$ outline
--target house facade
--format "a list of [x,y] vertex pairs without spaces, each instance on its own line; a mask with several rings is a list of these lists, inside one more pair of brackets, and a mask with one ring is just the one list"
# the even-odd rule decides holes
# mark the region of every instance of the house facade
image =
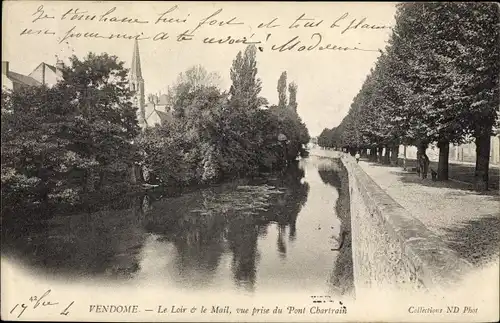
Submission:
[[28,75],[24,75],[13,71],[8,61],[2,61],[2,88],[9,90],[17,90],[27,86],[35,86],[46,85],[50,87],[54,86],[62,77],[62,69],[63,63],[58,59],[55,66],[42,62]]
[[[147,127],[153,127],[172,119],[172,112],[168,105],[166,95],[149,95],[147,103],[145,97],[145,81],[143,77],[142,72],[138,41],[135,40],[133,51],[132,62],[129,77],[129,83],[130,89],[133,93],[132,101],[137,109],[137,115],[140,127],[143,129]],[[38,86],[45,85],[52,88],[62,77],[63,62],[57,58],[56,64],[52,65],[44,62],[40,63],[32,72],[26,75],[13,71],[8,61],[2,61],[2,88],[14,91],[27,86]]]

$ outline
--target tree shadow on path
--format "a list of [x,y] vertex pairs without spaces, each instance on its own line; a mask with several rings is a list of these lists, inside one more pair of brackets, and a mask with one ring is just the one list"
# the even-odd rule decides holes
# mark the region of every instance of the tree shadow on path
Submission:
[[420,178],[416,172],[417,171],[412,170],[412,165],[407,166],[407,171],[403,170],[400,165],[394,165],[382,164],[371,161],[365,161],[365,163],[374,168],[377,167],[389,168],[389,173],[398,176],[398,178],[402,183],[411,184],[419,184],[427,187],[442,188],[461,190],[470,194],[485,196],[488,196],[496,199],[500,196],[498,190],[492,189],[488,191],[480,192],[474,191],[472,183],[458,182],[450,178],[450,180],[444,181],[433,181],[429,170],[428,178],[424,179]]
[[[421,180],[423,185],[430,184],[426,186],[455,188],[467,190],[473,190],[474,174],[474,165],[453,163],[454,162],[449,162],[449,176],[450,180],[441,182],[441,181],[432,182],[430,169],[437,171],[438,167],[437,162],[433,161],[430,162],[428,177],[425,181],[419,178],[416,172],[416,160],[407,160],[406,166],[408,171],[403,171],[403,162],[400,158],[397,165],[384,164],[367,160],[363,160],[371,167],[387,167],[393,169],[399,169],[402,174],[413,174],[417,180]],[[489,195],[497,193],[499,189],[500,175],[500,168],[494,166],[490,166],[489,173],[489,191],[484,194]],[[438,183],[446,183],[442,185]],[[437,183],[436,186],[432,184]]]
[[442,238],[448,245],[452,249],[458,252],[460,256],[467,260],[477,267],[482,267],[494,260],[498,259],[498,255],[500,246],[500,213],[488,214],[484,215],[480,218],[466,221],[452,228],[444,228],[445,233]]
[[417,184],[422,185],[427,187],[440,188],[444,188],[463,191],[466,195],[480,195],[486,198],[499,199],[499,195],[498,191],[492,190],[481,192],[475,191],[472,186],[472,184],[457,182],[452,180],[442,181],[434,181],[430,178],[423,179],[418,176],[417,173],[400,170],[391,170],[390,173],[398,176],[401,182],[407,184]]

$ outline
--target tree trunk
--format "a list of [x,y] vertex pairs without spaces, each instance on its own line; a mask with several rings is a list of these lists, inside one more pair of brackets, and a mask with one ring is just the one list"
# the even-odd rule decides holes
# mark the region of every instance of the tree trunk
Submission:
[[403,161],[403,170],[405,170],[406,172],[407,168],[406,164],[407,160],[407,145],[404,145],[404,150],[403,154],[404,152]]
[[137,183],[136,168],[136,167],[133,163],[130,167],[129,165],[130,169],[130,181],[132,184],[136,184]]
[[422,178],[426,178],[427,176],[426,157],[425,159],[426,155],[427,144],[425,144],[420,143],[417,147],[417,172]]
[[483,191],[488,190],[489,178],[489,160],[491,140],[489,131],[483,131],[480,135],[476,135],[475,139],[476,149],[476,161],[474,179],[474,188],[479,191]]
[[91,193],[95,191],[94,172],[95,171],[91,168],[89,169],[87,169],[86,174],[85,181],[85,190],[87,193]]
[[376,162],[377,160],[377,148],[375,147],[371,147],[370,150],[370,161],[372,161]]
[[445,141],[439,141],[438,143],[439,153],[439,157],[437,175],[437,179],[441,181],[448,180],[449,170],[449,142]]
[[384,162],[383,161],[383,147],[381,146],[378,147],[378,152],[377,161],[380,163]]
[[138,166],[138,168],[139,176],[138,176],[140,183],[149,183],[151,178],[151,175],[145,165],[140,165],[142,166]]
[[100,170],[99,173],[99,179],[97,187],[97,190],[101,190],[103,186],[105,179],[105,172],[102,170]]
[[385,146],[384,162],[382,163],[386,164],[390,164],[390,150],[389,146]]
[[391,165],[396,166],[398,165],[399,147],[399,145],[394,145],[391,150]]

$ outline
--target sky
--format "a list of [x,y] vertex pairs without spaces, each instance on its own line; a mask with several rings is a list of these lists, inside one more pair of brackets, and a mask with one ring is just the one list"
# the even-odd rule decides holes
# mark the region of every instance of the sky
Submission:
[[[232,61],[238,52],[244,50],[247,45],[240,43],[206,44],[209,40],[246,38],[258,42],[258,76],[262,81],[262,94],[272,105],[278,102],[277,81],[283,71],[287,72],[288,82],[294,81],[298,86],[298,112],[313,137],[324,129],[338,125],[347,112],[352,101],[380,54],[378,50],[385,47],[394,21],[395,3],[378,3],[270,2],[266,3],[238,2],[119,2],[78,2],[4,1],[2,19],[2,61],[9,61],[10,70],[27,75],[42,62],[55,65],[56,56],[66,62],[72,54],[82,58],[89,52],[114,54],[130,68],[134,41],[133,36],[139,35],[139,47],[146,94],[166,91],[167,86],[173,83],[179,74],[194,65],[201,65],[211,72],[217,72],[221,77],[221,88],[228,89],[231,83],[229,73]],[[334,46],[356,48],[364,50],[344,50],[320,49]],[[297,43],[292,49],[279,51],[280,45]],[[191,38],[178,42],[178,36],[187,31]]]

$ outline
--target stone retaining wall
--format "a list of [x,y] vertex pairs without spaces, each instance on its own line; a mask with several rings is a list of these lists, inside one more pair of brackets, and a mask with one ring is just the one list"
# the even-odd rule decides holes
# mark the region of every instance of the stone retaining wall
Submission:
[[409,290],[434,291],[451,288],[460,282],[460,278],[472,268],[471,264],[460,258],[456,252],[448,248],[444,242],[427,228],[379,187],[356,163],[352,157],[335,151],[336,157],[343,155],[341,160],[348,172],[349,180],[352,246],[354,279],[356,294],[362,294],[364,289],[387,289],[392,287],[398,290]]

